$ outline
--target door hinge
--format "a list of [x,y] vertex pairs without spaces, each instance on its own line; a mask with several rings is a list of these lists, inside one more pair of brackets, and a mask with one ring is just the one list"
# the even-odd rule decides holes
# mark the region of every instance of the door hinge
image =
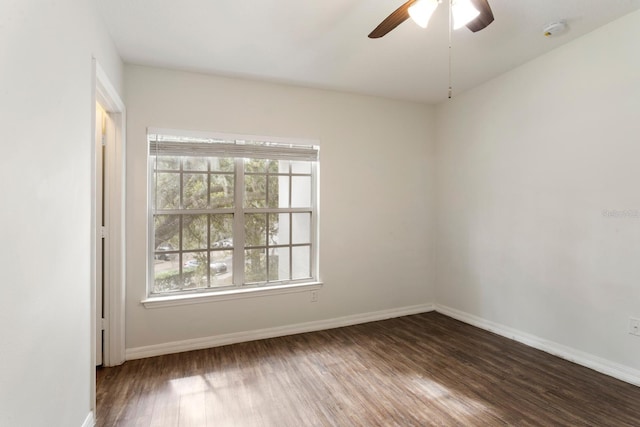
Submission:
[[102,226],[100,228],[100,234],[101,238],[106,238],[106,227]]
[[106,146],[106,135],[103,134],[101,137],[101,144],[102,146]]
[[106,330],[106,323],[104,318],[101,318],[100,327],[101,325],[101,330]]

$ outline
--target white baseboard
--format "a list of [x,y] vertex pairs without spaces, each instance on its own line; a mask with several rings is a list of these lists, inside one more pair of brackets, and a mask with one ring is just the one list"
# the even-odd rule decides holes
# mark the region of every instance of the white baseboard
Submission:
[[434,304],[424,304],[353,315],[336,318],[263,329],[178,341],[126,349],[126,360],[131,360],[168,354],[202,349],[262,339],[270,338],[335,328],[404,316],[432,311],[434,310]]
[[94,414],[92,410],[87,416],[81,427],[94,427],[95,423]]
[[435,304],[435,310],[440,313],[474,326],[497,334],[553,355],[634,385],[640,386],[640,371],[560,344],[484,319],[443,305]]

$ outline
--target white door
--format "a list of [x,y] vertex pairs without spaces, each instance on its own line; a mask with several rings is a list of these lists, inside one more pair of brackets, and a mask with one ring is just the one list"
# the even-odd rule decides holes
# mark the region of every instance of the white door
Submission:
[[108,237],[109,221],[109,207],[110,193],[109,182],[107,174],[108,154],[107,146],[114,143],[115,133],[115,123],[108,113],[97,102],[96,107],[96,180],[95,186],[96,208],[96,229],[98,234],[96,238],[96,276],[95,280],[96,286],[96,365],[103,365],[103,353],[108,349],[108,341],[105,335],[108,323],[106,317],[108,310],[106,297],[110,289],[109,266],[109,241]]
[[103,288],[104,270],[103,265],[104,243],[104,230],[103,226],[104,214],[104,153],[103,146],[104,122],[106,113],[100,104],[96,103],[96,130],[95,141],[96,163],[95,167],[96,173],[95,191],[96,219],[96,229],[97,233],[96,240],[95,278],[96,312],[96,365],[102,365],[103,351],[103,324],[102,320],[103,316]]
[[110,175],[113,160],[116,141],[116,124],[110,113],[97,104],[96,109],[97,124],[96,129],[96,229],[98,230],[96,254],[96,365],[102,365],[105,359],[104,354],[110,350],[109,329],[109,322],[108,313],[110,312],[109,297],[111,290],[111,260],[113,256],[110,238],[112,193]]

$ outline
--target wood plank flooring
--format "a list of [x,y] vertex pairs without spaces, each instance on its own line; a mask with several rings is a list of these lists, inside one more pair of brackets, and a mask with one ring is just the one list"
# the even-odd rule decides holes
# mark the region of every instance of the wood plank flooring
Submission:
[[640,426],[640,387],[636,387],[433,312],[355,326],[126,362],[120,367],[99,369],[97,373],[97,426],[192,426],[196,427],[219,426],[293,426]]

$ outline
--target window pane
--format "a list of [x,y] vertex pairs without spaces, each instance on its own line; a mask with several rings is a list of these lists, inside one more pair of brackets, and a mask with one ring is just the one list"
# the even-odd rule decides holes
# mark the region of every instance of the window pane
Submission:
[[311,277],[310,270],[310,246],[302,246],[298,247],[292,247],[292,279],[302,279]]
[[210,262],[209,266],[210,272],[210,286],[214,287],[229,286],[233,284],[233,251],[229,250],[222,251],[210,251]]
[[311,213],[293,213],[292,216],[292,240],[294,244],[306,243],[310,243],[311,223]]
[[269,249],[269,280],[272,281],[290,280],[289,246],[285,248],[273,248]]
[[206,267],[207,263],[207,252],[187,252],[183,254],[183,288],[186,289],[207,288],[207,271]]
[[292,194],[291,207],[311,207],[311,177],[307,176],[292,176]]
[[292,173],[297,174],[311,174],[311,162],[307,161],[292,161]]
[[290,174],[289,166],[290,162],[287,160],[281,160],[279,161],[278,162],[278,173]]
[[182,241],[183,245],[182,250],[207,249],[207,215],[183,215],[183,239]]
[[214,157],[210,159],[211,165],[211,171],[218,172],[234,172],[234,158],[220,158]]
[[244,251],[245,255],[245,282],[249,283],[262,282],[266,282],[267,278],[266,259],[266,249],[247,249]]
[[266,246],[267,230],[267,214],[245,214],[245,247],[256,246]]
[[183,157],[183,169],[186,171],[208,171],[208,159],[204,157]]
[[[285,189],[281,188],[279,184],[282,178],[286,179],[289,177],[269,176],[268,181],[268,207],[275,208],[279,207],[279,204],[281,196],[280,192]],[[288,191],[287,187],[286,191]]]
[[167,258],[163,255],[171,256],[166,252],[174,251],[178,251],[180,247],[180,215],[154,215],[154,231],[155,229],[154,240],[155,244],[156,258]]
[[268,160],[262,159],[245,159],[245,172],[252,173],[252,172],[265,173],[267,172]]
[[156,188],[155,194],[156,200],[156,209],[175,209],[179,208],[180,192],[179,190],[180,186],[180,173],[158,173],[154,175],[156,180],[155,184]]
[[267,169],[269,173],[278,173],[280,168],[280,162],[276,160],[266,160],[267,164]]
[[156,170],[179,170],[180,164],[178,157],[162,156],[156,156]]
[[152,292],[156,293],[177,291],[182,288],[182,282],[180,274],[179,264],[177,255],[176,255],[173,261],[154,260],[154,284]]
[[269,214],[269,236],[268,245],[280,245],[289,244],[289,213],[283,213],[281,214]]
[[207,252],[185,252],[182,257],[183,269],[183,273],[186,273],[197,269],[198,268],[206,274],[205,265],[206,267],[207,256]]
[[245,193],[244,200],[245,207],[254,208],[261,208],[266,207],[266,175],[245,175]]
[[273,208],[289,208],[289,176],[269,176],[269,196],[268,207]]
[[234,179],[233,175],[227,174],[223,175],[219,174],[210,174],[211,183],[210,192],[211,208],[232,208],[234,205]]
[[156,246],[154,254],[154,285],[153,292],[170,292],[180,290],[182,286],[182,280],[180,274],[180,256],[178,251],[180,244],[179,234],[180,226],[180,215],[154,215],[155,244]]
[[186,209],[203,209],[207,207],[207,174],[189,174],[185,173],[183,177],[183,207]]
[[233,248],[233,214],[217,214],[215,215],[210,215],[210,242],[212,248]]

